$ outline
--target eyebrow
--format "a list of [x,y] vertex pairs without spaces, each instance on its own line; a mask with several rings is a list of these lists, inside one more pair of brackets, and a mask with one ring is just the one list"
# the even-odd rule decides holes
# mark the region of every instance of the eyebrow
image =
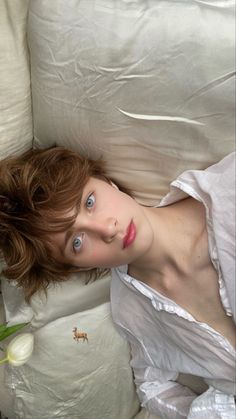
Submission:
[[[64,250],[67,246],[68,242],[71,238],[71,237],[74,233],[75,229],[74,226],[75,220],[74,220],[72,225],[70,227],[66,232],[63,244],[61,245],[63,246],[59,246],[61,254],[64,255]],[[81,204],[82,198],[82,196],[80,202],[81,203],[79,203],[77,211],[79,210]]]
[[[73,226],[74,226],[74,222],[73,224],[67,231],[65,235],[64,241],[62,246],[59,246],[60,251],[63,257],[65,253],[64,250],[67,246],[68,242],[71,238],[71,237],[74,233],[75,230]],[[85,186],[87,185],[85,185],[82,193],[81,198],[78,204],[77,211],[80,209],[84,194]],[[75,220],[74,221],[75,223]]]

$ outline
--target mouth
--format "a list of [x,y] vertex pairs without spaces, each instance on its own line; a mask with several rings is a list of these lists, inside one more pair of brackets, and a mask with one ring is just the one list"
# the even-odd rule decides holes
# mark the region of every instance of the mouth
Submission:
[[136,235],[136,227],[132,219],[127,229],[126,234],[123,241],[123,249],[128,247],[134,242]]

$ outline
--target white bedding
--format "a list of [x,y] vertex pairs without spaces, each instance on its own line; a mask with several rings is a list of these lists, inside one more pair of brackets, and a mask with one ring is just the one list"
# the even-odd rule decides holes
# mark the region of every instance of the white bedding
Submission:
[[[4,54],[0,60],[0,157],[29,148],[32,144],[31,83],[35,145],[44,147],[57,143],[95,157],[102,155],[107,161],[110,174],[119,181],[124,181],[134,192],[139,201],[152,206],[168,191],[169,182],[187,168],[203,168],[220,159],[235,148],[235,96],[234,92],[235,42],[234,34],[235,16],[233,2],[229,0],[115,0],[56,0],[13,0],[0,0],[0,47]],[[74,418],[79,419],[132,419],[137,414],[137,419],[155,419],[145,411],[138,413],[140,406],[135,391],[129,361],[129,348],[117,333],[111,321],[109,303],[109,279],[85,286],[82,279],[72,277],[69,282],[50,288],[47,301],[42,294],[36,295],[29,306],[23,302],[21,293],[3,283],[6,313],[10,324],[30,320],[36,337],[35,353],[28,364],[16,370],[6,369],[7,383],[12,390],[12,406],[15,414],[8,419]],[[89,342],[73,341],[72,330],[74,325],[88,334]],[[26,23],[29,2],[28,38],[30,50],[30,67],[26,34]],[[6,396],[0,392],[0,407]]]
[[153,205],[168,192],[169,183],[186,169],[209,167],[235,148],[235,96],[235,12],[232,1],[164,0],[59,0],[52,2],[45,0],[30,1],[28,34],[31,57],[31,72],[35,144],[43,147],[57,143],[96,157],[101,156],[107,161],[109,172],[114,178],[130,187],[140,202]]
[[[111,320],[109,303],[105,303],[92,309],[76,313],[69,316],[58,318],[35,331],[35,348],[33,356],[27,364],[21,368],[12,369],[8,376],[9,385],[15,387],[14,410],[20,418],[20,412],[24,412],[24,419],[47,419],[51,418],[72,419],[115,419],[120,418],[124,419],[133,418],[139,409],[139,405],[132,379],[132,372],[128,364],[129,354],[128,344],[121,338],[115,330]],[[82,340],[78,342],[74,340],[72,331],[75,326],[88,335],[88,342]]]

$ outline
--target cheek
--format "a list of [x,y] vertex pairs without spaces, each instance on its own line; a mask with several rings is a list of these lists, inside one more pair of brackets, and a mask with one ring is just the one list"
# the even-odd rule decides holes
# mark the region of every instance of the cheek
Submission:
[[117,259],[117,255],[111,248],[109,249],[105,248],[102,246],[95,246],[97,247],[93,248],[87,257],[87,261],[86,263],[88,266],[104,268],[108,268],[112,267],[116,265]]
[[101,263],[104,261],[111,260],[109,259],[114,258],[114,254],[113,254],[106,249],[103,248],[103,246],[97,246],[92,249],[89,255],[90,260],[95,264],[100,262]]

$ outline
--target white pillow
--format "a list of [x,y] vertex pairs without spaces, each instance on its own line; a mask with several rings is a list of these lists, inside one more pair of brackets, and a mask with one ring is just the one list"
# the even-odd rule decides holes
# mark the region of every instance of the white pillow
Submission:
[[10,154],[20,153],[32,146],[32,121],[29,58],[26,35],[26,26],[28,7],[28,0],[17,0],[13,1],[7,0],[1,0],[0,5],[0,107],[0,159]]
[[108,275],[93,282],[86,284],[86,276],[80,273],[77,274],[73,274],[69,280],[51,286],[47,292],[47,296],[42,292],[37,293],[31,298],[30,307],[33,312],[33,317],[30,324],[35,328],[39,328],[48,323],[60,317],[68,316],[69,315],[91,309],[105,303],[110,301],[110,283],[111,277]]
[[[19,154],[32,146],[33,135],[32,130],[31,91],[30,84],[29,57],[26,35],[26,25],[28,9],[28,0],[17,0],[13,2],[9,0],[1,0],[0,3],[0,96],[0,159],[12,154]],[[0,263],[0,271],[1,269],[1,261]]]
[[25,300],[22,290],[16,286],[14,282],[10,282],[3,278],[2,281],[2,291],[6,317],[9,326],[19,323],[30,322],[33,328],[39,328],[52,321],[60,317],[70,315],[80,311],[84,311],[105,303],[110,300],[110,273],[94,282],[87,283],[86,275],[81,273],[71,275],[70,279],[63,282],[52,284],[47,288],[47,293],[41,292],[35,293],[31,299],[29,305]]
[[[28,0],[1,0],[0,3],[0,159],[15,153],[20,153],[32,146],[32,121],[29,58],[26,35],[26,24],[28,8]],[[12,407],[12,397],[6,390],[3,383],[4,370],[4,366],[0,366],[0,407],[1,413],[6,415],[9,419],[13,419],[14,415]],[[17,316],[17,321],[24,321],[29,318],[29,312],[27,307],[26,312],[22,313],[23,308],[21,296],[18,300],[17,294],[14,289],[14,299],[10,298],[9,303],[16,316],[17,307],[21,309]],[[6,317],[2,311],[2,298],[0,302],[1,319]]]
[[5,315],[8,326],[11,326],[19,323],[23,323],[30,322],[33,317],[33,311],[29,304],[25,301],[23,293],[21,288],[17,287],[16,282],[6,280],[3,276],[1,279],[1,284],[3,300]]
[[[115,329],[111,317],[109,300],[110,288],[110,274],[85,286],[85,275],[75,273],[68,281],[51,285],[46,296],[39,292],[33,296],[29,305],[26,304],[20,291],[7,281],[3,281],[3,292],[9,325],[24,321],[32,320],[30,326],[35,336],[35,348],[34,353],[28,364],[20,368],[8,368],[6,376],[6,382],[9,388],[13,390],[14,397],[12,401],[16,416],[24,413],[24,419],[40,419],[54,417],[60,412],[60,418],[80,419],[111,419],[121,417],[125,419],[132,419],[139,410],[139,403],[133,381],[132,371],[129,364],[130,356],[128,343],[121,338]],[[74,342],[72,330],[75,327],[88,334],[88,342]]]
[[139,201],[148,204],[155,204],[168,190],[169,183],[181,172],[189,168],[203,168],[220,159],[235,147],[235,95],[234,91],[235,43],[234,25],[235,11],[232,1],[162,0],[138,0],[134,1],[120,0],[59,0],[52,2],[45,0],[35,0],[30,2],[28,30],[31,60],[35,142],[37,146],[44,147],[57,143],[96,158],[102,155],[107,162],[110,174],[119,181],[124,181],[134,192]]
[[[17,368],[10,368],[7,376],[8,386],[14,390],[14,410],[17,417],[27,419],[47,419],[57,417],[61,419],[131,419],[138,413],[139,403],[136,393],[131,369],[128,362],[129,358],[129,346],[116,331],[111,320],[109,303],[105,303],[92,309],[76,313],[70,316],[60,318],[35,331],[35,347],[33,355],[25,366]],[[75,326],[82,332],[87,333],[88,341],[75,342],[72,331]]]

